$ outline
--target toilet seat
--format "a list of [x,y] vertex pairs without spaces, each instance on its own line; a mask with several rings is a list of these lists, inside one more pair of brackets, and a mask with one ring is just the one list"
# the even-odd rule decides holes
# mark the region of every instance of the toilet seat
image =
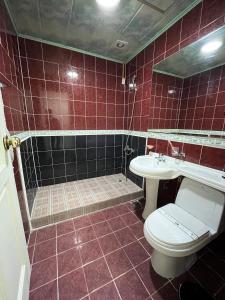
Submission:
[[208,227],[202,222],[175,204],[169,204],[155,211],[147,218],[145,222],[144,229],[145,237],[153,247],[164,253],[168,255],[179,256],[187,255],[196,251],[201,248],[203,244],[207,242],[212,233],[212,229]]

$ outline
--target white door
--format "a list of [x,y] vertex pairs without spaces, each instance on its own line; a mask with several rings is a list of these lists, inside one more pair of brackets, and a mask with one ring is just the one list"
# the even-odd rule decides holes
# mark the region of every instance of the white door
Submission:
[[30,265],[23,228],[22,220],[19,205],[11,160],[9,151],[4,150],[3,138],[6,134],[6,126],[1,91],[0,87],[0,300],[27,300],[29,297],[29,289]]

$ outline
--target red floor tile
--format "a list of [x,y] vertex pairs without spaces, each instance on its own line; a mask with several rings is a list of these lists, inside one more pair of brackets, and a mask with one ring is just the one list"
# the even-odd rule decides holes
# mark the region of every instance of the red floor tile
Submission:
[[128,208],[127,204],[121,204],[123,205],[119,205],[115,207],[116,210],[119,215],[122,215],[129,212],[130,210]]
[[132,270],[115,280],[116,285],[123,300],[140,300],[147,299],[148,295],[149,295],[147,291],[138,276],[134,270]]
[[[166,300],[164,299],[171,300],[179,300],[179,296],[178,293],[170,283],[168,283],[157,292],[153,295],[152,296],[153,300]],[[197,299],[195,300],[199,300],[201,299]]]
[[114,278],[126,272],[130,269],[132,268],[132,266],[128,259],[126,254],[125,253],[122,249],[118,249],[120,250],[115,251],[112,253],[111,253],[105,257],[108,265],[112,274]]
[[51,239],[39,244],[38,244],[35,246],[33,262],[34,263],[41,261],[49,257],[56,255],[56,239]]
[[136,267],[136,271],[137,271],[141,279],[145,285],[151,295],[153,293],[164,285],[168,280],[158,275],[152,268],[150,260],[144,262],[143,263]]
[[39,229],[37,232],[36,243],[39,243],[45,241],[49,239],[57,237],[56,236],[56,226],[54,225],[50,226],[42,229]]
[[57,236],[58,236],[69,233],[74,231],[74,225],[72,220],[67,221],[62,223],[57,224]]
[[114,229],[114,231],[124,228],[126,226],[122,219],[122,217],[115,217],[117,218],[109,219],[108,222],[110,225],[113,231]]
[[123,216],[123,221],[124,221],[127,226],[128,224],[128,226],[138,222],[139,220],[134,214],[130,212],[131,213],[128,213],[124,215]]
[[87,282],[87,284],[89,292],[93,291],[93,290],[98,288],[107,283],[112,279],[105,261],[104,258],[101,258],[84,266],[84,270]]
[[137,239],[142,238],[140,237],[144,237],[143,227],[143,223],[141,222],[137,222],[139,223],[134,224],[129,227],[132,232]]
[[77,236],[77,242],[79,243],[83,243],[87,242],[96,238],[96,236],[92,226],[90,226],[80,229],[76,232]]
[[73,232],[61,236],[57,238],[57,252],[59,253],[67,250],[76,246],[77,242],[77,238],[75,233]]
[[104,215],[103,212],[99,211],[101,212],[97,212],[89,215],[91,220],[92,224],[95,224],[106,220]]
[[99,242],[102,250],[105,255],[119,248],[120,246],[114,234],[113,233],[108,235],[107,235],[100,238],[99,237]]
[[87,294],[87,289],[85,281],[84,273],[82,268],[79,269],[74,271],[60,278],[59,279],[59,299],[66,300],[74,300],[79,299],[83,297]]
[[152,247],[147,241],[145,238],[141,238],[140,240],[139,238],[139,241],[142,245],[144,248],[148,253],[150,256],[152,254],[154,249]]
[[93,225],[93,227],[97,237],[99,237],[107,234],[112,232],[112,230],[108,223],[106,221],[104,222],[98,223]]
[[122,246],[124,246],[136,240],[130,229],[127,227],[125,228],[124,228],[115,232],[115,234],[121,245]]
[[117,290],[114,284],[112,282],[108,284],[94,292],[90,295],[90,300],[119,300],[120,298]]
[[119,215],[118,214],[116,210],[117,209],[111,208],[104,210],[103,212],[106,219],[110,219],[115,217]]
[[44,299],[53,300],[57,300],[57,282],[56,280],[43,286],[37,289],[30,293],[29,300],[40,300]]
[[83,264],[89,263],[90,262],[96,259],[101,257],[103,255],[98,242],[97,240],[94,240],[80,245],[80,251]]
[[74,248],[66,251],[58,255],[58,259],[57,257],[58,263],[58,276],[61,276],[66,274],[78,268],[82,265],[80,256],[78,246]]
[[75,229],[77,230],[91,225],[91,221],[89,217],[90,216],[81,216],[83,217],[76,218],[73,220],[74,222]]
[[145,260],[149,258],[149,256],[145,250],[139,242],[136,241],[132,243],[123,248],[125,249],[124,250],[128,256],[132,264],[135,266],[141,263]]
[[31,278],[30,283],[30,290],[32,290],[45,284],[56,279],[57,275],[57,268],[56,261],[56,257],[51,257],[41,262],[37,263],[32,266]]

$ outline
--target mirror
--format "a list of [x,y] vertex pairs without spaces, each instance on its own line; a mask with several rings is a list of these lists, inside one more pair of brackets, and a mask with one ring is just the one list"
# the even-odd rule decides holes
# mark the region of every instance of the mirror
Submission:
[[208,145],[217,145],[224,144],[225,140],[225,26],[224,26],[215,31],[187,46],[155,65],[153,69],[152,92],[151,96],[154,102],[154,108],[149,131],[156,135],[164,135],[173,134],[173,136],[182,137],[186,141],[191,138],[200,141],[204,141]]

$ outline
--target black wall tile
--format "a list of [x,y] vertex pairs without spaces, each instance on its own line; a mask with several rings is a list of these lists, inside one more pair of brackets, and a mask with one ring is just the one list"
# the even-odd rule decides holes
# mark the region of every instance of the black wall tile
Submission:
[[77,161],[86,161],[87,159],[87,149],[85,148],[82,149],[81,147],[80,149],[76,149],[76,157]]
[[37,151],[46,151],[51,150],[51,141],[50,137],[36,137],[37,147]]
[[97,148],[88,148],[87,151],[87,160],[96,160],[97,156]]
[[69,163],[71,162],[75,163],[76,161],[76,151],[74,150],[65,150],[65,163]]
[[87,148],[90,148],[98,146],[97,145],[97,139],[96,135],[88,135],[87,138]]
[[76,175],[77,171],[77,164],[75,163],[70,163],[66,164],[66,177],[74,175]]
[[37,155],[38,157],[38,161],[40,166],[48,165],[52,165],[53,164],[52,157],[52,151],[40,151],[40,153],[39,151]]
[[97,135],[97,147],[105,147],[106,141],[106,136],[104,135]]
[[114,137],[116,136],[112,135],[107,135],[106,138],[106,146],[114,146],[115,144],[115,138]]
[[66,173],[66,168],[65,164],[59,164],[57,165],[53,165],[53,168],[54,178],[59,177],[65,177]]
[[58,164],[65,163],[65,154],[64,150],[59,150],[55,151],[52,151],[52,154],[53,164]]
[[74,136],[65,136],[64,139],[64,149],[75,149],[76,147],[76,137]]
[[79,148],[87,148],[87,141],[86,136],[76,136],[76,149]]
[[51,142],[51,146],[52,150],[58,150],[63,149],[64,145],[63,139],[64,140],[63,136],[51,136],[50,138]]

